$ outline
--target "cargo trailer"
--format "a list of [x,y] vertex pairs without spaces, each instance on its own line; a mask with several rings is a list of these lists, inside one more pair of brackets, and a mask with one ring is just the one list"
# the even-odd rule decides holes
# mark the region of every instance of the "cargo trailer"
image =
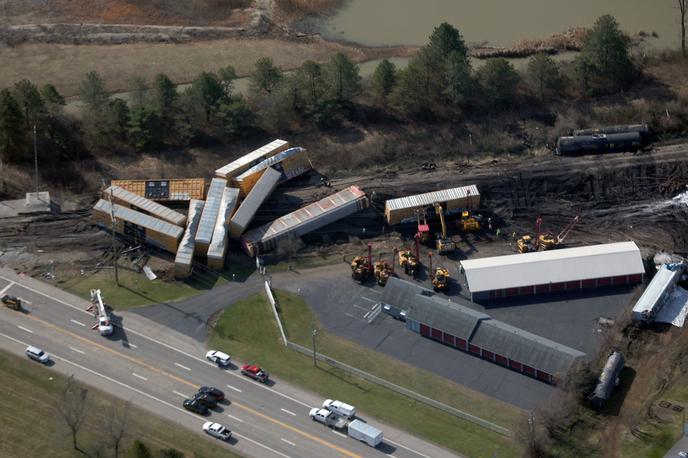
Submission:
[[227,250],[228,236],[228,222],[236,208],[239,196],[239,190],[235,188],[225,188],[224,191],[214,229],[212,239],[207,252],[207,261],[208,267],[219,270],[223,268]]
[[378,446],[383,441],[383,433],[376,428],[360,420],[356,419],[348,424],[347,432],[349,436],[360,441],[361,441],[374,448]]
[[111,186],[102,192],[102,198],[119,205],[133,209],[140,212],[171,223],[184,228],[186,221],[186,216],[168,208],[158,203],[117,186]]
[[213,178],[210,185],[207,193],[206,200],[201,216],[195,238],[195,245],[194,250],[195,254],[203,255],[207,254],[208,247],[211,242],[224,191],[227,184],[226,180],[217,178]]
[[286,140],[277,139],[243,156],[215,171],[215,176],[224,179],[229,179],[239,175],[251,167],[272,156],[289,148],[289,144]]
[[416,210],[426,210],[430,218],[434,213],[434,204],[438,203],[442,206],[445,215],[457,214],[464,210],[474,210],[480,207],[480,195],[476,185],[470,185],[459,187],[399,198],[387,200],[385,204],[385,217],[388,224],[393,225],[416,221]]
[[278,171],[281,175],[278,183],[282,183],[302,174],[312,169],[312,165],[309,159],[306,148],[294,147],[281,152],[255,165],[238,176],[232,179],[232,185],[240,188],[243,196],[248,194],[268,168],[272,168]]
[[130,239],[135,243],[146,243],[173,253],[177,252],[179,242],[184,231],[181,227],[172,224],[168,222],[117,204],[111,204],[108,200],[100,199],[93,208],[92,216],[95,223],[105,229],[110,230],[112,226],[111,216],[114,214],[116,232]]
[[241,236],[253,219],[258,209],[274,190],[281,178],[281,174],[272,168],[268,168],[262,175],[256,184],[247,195],[236,212],[232,217],[229,224],[229,233],[232,238],[237,239]]
[[195,240],[195,237],[205,201],[201,200],[191,199],[189,205],[189,209],[187,217],[187,226],[176,254],[175,261],[175,277],[179,279],[187,278],[191,275]]
[[191,178],[187,179],[160,179],[138,180],[112,180],[110,185],[119,187],[151,200],[159,202],[187,202],[193,199],[200,200],[205,200],[205,186],[206,182],[204,178]]
[[300,237],[352,214],[369,206],[369,202],[365,193],[358,186],[352,186],[279,218],[272,222],[246,232],[240,239],[241,247],[250,257],[274,249],[279,241],[292,237]]

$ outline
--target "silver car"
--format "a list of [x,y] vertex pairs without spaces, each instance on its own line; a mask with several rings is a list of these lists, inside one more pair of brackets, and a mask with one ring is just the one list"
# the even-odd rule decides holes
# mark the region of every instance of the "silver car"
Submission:
[[218,366],[223,367],[230,365],[231,356],[227,354],[220,351],[212,350],[207,352],[206,357],[209,361],[217,364]]
[[221,440],[225,440],[225,441],[230,439],[232,435],[231,431],[220,424],[211,422],[206,422],[203,426],[203,430],[210,435],[216,438]]
[[49,354],[38,348],[33,346],[28,346],[25,351],[26,354],[29,358],[44,364],[48,363],[50,360]]

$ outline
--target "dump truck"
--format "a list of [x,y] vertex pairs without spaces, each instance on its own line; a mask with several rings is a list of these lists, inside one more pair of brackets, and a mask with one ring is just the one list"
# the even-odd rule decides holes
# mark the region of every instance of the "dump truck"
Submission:
[[22,305],[21,303],[21,299],[15,296],[11,295],[5,295],[0,299],[3,304],[9,308],[15,310],[21,310]]

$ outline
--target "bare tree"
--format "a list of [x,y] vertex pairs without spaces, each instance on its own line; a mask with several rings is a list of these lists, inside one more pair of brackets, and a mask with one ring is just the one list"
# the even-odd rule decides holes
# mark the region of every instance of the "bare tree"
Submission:
[[291,236],[278,242],[277,247],[277,254],[281,259],[287,258],[289,264],[291,264],[292,257],[300,250],[304,247],[304,244],[300,237]]
[[73,449],[87,455],[87,453],[79,448],[77,441],[77,435],[84,423],[86,416],[86,411],[88,390],[75,381],[72,374],[67,380],[62,397],[58,404],[57,409],[72,434]]
[[688,0],[677,0],[678,5],[680,14],[681,36],[681,45],[683,56],[686,57],[686,15],[688,8]]
[[109,406],[108,412],[106,430],[110,440],[110,444],[113,450],[114,458],[119,458],[120,448],[124,439],[128,435],[129,421],[129,410],[131,405],[129,401],[123,402],[116,400]]

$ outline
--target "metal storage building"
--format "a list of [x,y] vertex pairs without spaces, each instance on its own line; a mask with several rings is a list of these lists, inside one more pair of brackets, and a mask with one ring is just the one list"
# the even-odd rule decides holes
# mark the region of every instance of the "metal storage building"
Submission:
[[186,220],[186,216],[170,209],[158,203],[117,186],[111,186],[103,191],[102,198],[109,201],[112,197],[113,202],[122,206],[134,209],[143,213],[148,214],[156,218],[164,220],[181,227],[184,227]]
[[278,183],[282,183],[302,174],[311,169],[312,165],[309,159],[306,148],[294,147],[281,152],[255,165],[238,176],[232,179],[232,184],[240,188],[243,195],[247,195],[263,174],[269,167],[279,171],[281,175]]
[[134,240],[135,243],[146,243],[163,249],[175,254],[184,230],[180,227],[129,208],[116,204],[112,204],[106,200],[100,199],[94,207],[92,215],[96,224],[106,229],[112,228],[111,212],[114,212],[116,232]]
[[277,139],[263,146],[216,170],[215,174],[217,178],[229,179],[238,175],[251,167],[272,156],[289,148],[289,144],[286,140]]
[[189,209],[187,217],[187,226],[178,248],[175,259],[175,277],[180,279],[190,277],[192,270],[192,265],[195,241],[195,234],[197,230],[205,201],[192,199],[189,204]]
[[522,295],[528,295],[603,286],[638,283],[643,280],[644,268],[639,248],[633,241],[545,251],[460,261],[460,265],[464,270],[472,300],[490,299]]
[[678,266],[673,266],[663,265],[658,271],[648,285],[632,309],[632,319],[636,321],[650,322],[653,321],[658,312],[670,297],[682,275],[683,268]]
[[232,217],[229,224],[229,233],[232,238],[238,239],[252,221],[258,209],[273,191],[281,178],[281,174],[272,168],[268,168],[262,175],[256,184],[248,194],[236,212]]
[[227,184],[226,180],[217,178],[213,178],[209,187],[206,200],[195,237],[195,253],[205,255],[212,238],[224,191]]
[[306,206],[296,211],[281,217],[270,223],[246,232],[240,239],[242,249],[250,256],[255,256],[275,248],[279,241],[292,236],[299,237],[350,215],[369,206],[369,202],[365,193],[355,185]]
[[[410,196],[387,200],[385,204],[385,217],[389,225],[393,225],[416,220],[416,210],[423,209],[431,206],[435,203],[440,203],[446,214],[453,214],[461,212],[463,210],[476,210],[480,205],[480,195],[476,185],[466,186],[448,189]],[[431,209],[432,214],[435,209]]]
[[204,200],[205,196],[205,178],[192,178],[190,179],[161,179],[139,180],[112,180],[111,185],[120,187],[136,194],[154,201],[169,202],[184,202],[192,200],[190,199]]
[[499,365],[550,384],[556,384],[575,361],[586,355],[581,352],[494,319],[488,315],[474,310],[464,305],[449,301],[416,284],[393,277],[389,279],[382,295],[381,302],[406,311],[406,327],[424,336]]
[[216,269],[223,269],[225,258],[227,252],[228,232],[228,222],[237,205],[239,196],[239,190],[235,188],[225,188],[223,194],[213,233],[212,240],[208,248],[207,255],[207,259],[208,267]]

